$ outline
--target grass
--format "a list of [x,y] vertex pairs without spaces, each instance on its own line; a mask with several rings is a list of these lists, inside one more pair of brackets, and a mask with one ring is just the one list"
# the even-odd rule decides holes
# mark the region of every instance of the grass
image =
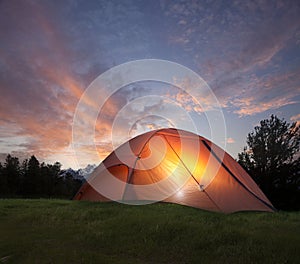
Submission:
[[171,263],[300,263],[300,212],[261,213],[257,212],[243,212],[227,215],[209,212],[173,204],[166,204],[162,203],[143,206],[131,206],[114,203],[99,203],[58,200],[0,200],[0,263]]

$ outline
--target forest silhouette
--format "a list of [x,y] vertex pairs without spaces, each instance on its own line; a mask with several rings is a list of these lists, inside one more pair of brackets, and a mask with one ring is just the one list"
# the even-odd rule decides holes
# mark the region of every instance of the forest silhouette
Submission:
[[64,170],[61,170],[61,164],[58,162],[51,164],[40,163],[35,156],[31,156],[29,160],[25,159],[21,164],[18,157],[14,157],[8,154],[3,165],[0,162],[0,197],[5,198],[64,198],[71,199],[83,182],[73,177],[70,173],[63,174]]

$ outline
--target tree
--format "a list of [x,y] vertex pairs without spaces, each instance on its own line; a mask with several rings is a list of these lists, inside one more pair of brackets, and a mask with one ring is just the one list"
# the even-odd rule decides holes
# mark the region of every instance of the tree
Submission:
[[[294,175],[292,178],[298,177],[297,168],[299,169],[300,158],[299,154],[300,142],[300,129],[296,122],[290,124],[274,115],[271,115],[270,119],[266,119],[261,121],[259,126],[256,126],[253,131],[248,134],[247,139],[247,147],[244,148],[244,151],[238,154],[238,161],[249,173],[260,186],[265,193],[270,199],[279,202],[275,199],[278,198],[278,189],[281,189],[281,197],[282,195],[282,189],[286,191],[292,186],[299,184],[299,180],[295,179],[289,182],[289,178]],[[295,187],[295,195],[299,197],[299,191]]]
[[57,187],[59,179],[59,175],[61,167],[61,164],[58,162],[56,162],[52,165],[46,164],[48,165],[43,167],[44,171],[44,173],[43,173],[45,176],[47,189],[46,190],[47,195],[50,197],[57,194]]
[[4,166],[2,170],[3,170],[3,176],[6,181],[8,189],[8,193],[12,196],[13,196],[17,195],[20,185],[20,176],[19,178],[20,172],[20,168],[19,159],[16,157],[12,157],[11,155],[7,155],[6,159],[5,160]]
[[9,191],[7,180],[7,177],[5,173],[3,165],[0,162],[0,197],[6,197],[8,195]]
[[31,157],[28,162],[26,160],[25,167],[23,167],[27,170],[24,172],[24,180],[23,191],[25,195],[30,196],[35,196],[41,192],[41,177],[39,161],[37,160],[35,156],[31,156]]

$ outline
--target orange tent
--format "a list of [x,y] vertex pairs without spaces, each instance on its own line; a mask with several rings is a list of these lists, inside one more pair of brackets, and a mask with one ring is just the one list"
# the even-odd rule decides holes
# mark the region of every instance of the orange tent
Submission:
[[246,210],[269,211],[274,211],[275,209],[270,202],[248,174],[230,155],[208,140],[190,132],[168,128],[152,131],[135,137],[112,152],[94,171],[80,189],[73,199],[78,200],[107,201],[113,200],[131,204],[141,204],[156,201],[170,202],[199,208],[207,210],[227,213]]

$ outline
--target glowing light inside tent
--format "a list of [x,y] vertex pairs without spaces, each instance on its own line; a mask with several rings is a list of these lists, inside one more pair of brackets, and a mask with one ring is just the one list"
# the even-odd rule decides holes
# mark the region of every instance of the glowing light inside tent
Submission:
[[184,195],[184,194],[181,190],[177,192],[176,195],[178,198],[182,198]]

